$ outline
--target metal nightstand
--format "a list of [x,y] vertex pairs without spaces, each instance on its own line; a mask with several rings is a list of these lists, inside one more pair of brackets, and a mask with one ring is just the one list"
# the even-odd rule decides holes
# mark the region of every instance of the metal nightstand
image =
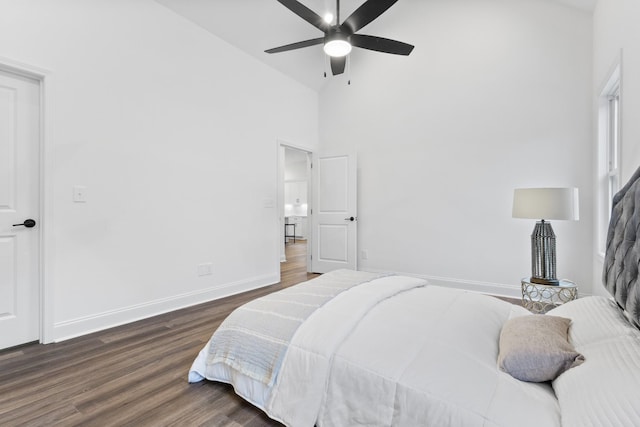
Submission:
[[529,282],[530,278],[523,278],[521,281],[522,297],[522,303],[525,308],[534,313],[545,313],[553,308],[570,301],[577,299],[578,295],[577,286],[575,283],[568,280],[560,280],[559,285],[546,285]]

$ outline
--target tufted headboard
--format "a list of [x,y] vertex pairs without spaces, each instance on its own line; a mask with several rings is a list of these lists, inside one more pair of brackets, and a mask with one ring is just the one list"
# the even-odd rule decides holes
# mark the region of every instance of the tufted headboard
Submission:
[[605,288],[609,291],[616,301],[627,313],[636,325],[640,327],[640,282],[639,278],[640,244],[640,167],[630,180],[614,197],[610,223],[607,236],[606,251],[603,272],[603,281]]

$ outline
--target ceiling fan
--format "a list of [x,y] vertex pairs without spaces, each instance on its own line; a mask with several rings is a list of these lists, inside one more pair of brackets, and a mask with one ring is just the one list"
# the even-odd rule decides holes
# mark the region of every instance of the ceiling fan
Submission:
[[350,53],[352,46],[380,52],[401,55],[409,55],[415,46],[398,41],[380,37],[360,34],[355,33],[377,18],[399,0],[367,0],[340,25],[340,1],[336,0],[336,24],[332,25],[326,21],[320,16],[296,0],[277,0],[294,13],[315,27],[324,32],[324,37],[315,38],[266,50],[266,53],[276,53],[323,44],[325,53],[330,56],[330,63],[333,76],[341,74],[345,71],[346,56]]

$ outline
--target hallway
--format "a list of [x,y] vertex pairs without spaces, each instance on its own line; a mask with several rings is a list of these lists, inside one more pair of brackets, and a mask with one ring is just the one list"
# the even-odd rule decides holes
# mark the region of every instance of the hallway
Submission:
[[316,273],[307,273],[306,257],[307,255],[307,241],[298,239],[295,243],[290,242],[285,245],[286,262],[281,263],[281,286],[285,287],[312,279],[320,275]]

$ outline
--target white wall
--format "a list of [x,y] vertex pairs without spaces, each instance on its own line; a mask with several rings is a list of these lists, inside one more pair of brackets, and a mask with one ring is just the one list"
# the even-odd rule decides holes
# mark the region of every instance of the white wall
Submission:
[[[277,137],[314,150],[317,144],[317,94],[253,59],[151,0],[0,0],[0,57],[48,69],[49,107],[45,114],[51,129],[46,148],[53,170],[46,177],[50,194],[48,247],[50,254],[47,285],[53,325],[46,325],[51,339],[59,339],[277,281],[279,277],[279,242],[277,209],[264,207],[266,199],[276,200]],[[87,186],[88,203],[72,203],[72,185]],[[197,264],[212,262],[213,275],[197,277]]]
[[[417,45],[409,58],[355,50],[348,77],[331,79],[320,95],[320,145],[324,150],[357,150],[359,163],[359,248],[368,250],[368,259],[359,261],[361,269],[390,270],[431,277],[435,283],[518,295],[520,278],[530,275],[530,235],[536,221],[511,218],[512,193],[515,187],[575,186],[580,188],[581,214],[580,222],[552,222],[558,239],[558,276],[579,282],[581,293],[591,293],[592,273],[590,267],[592,242],[591,57],[592,33],[591,13],[552,2],[536,0],[437,0],[411,2],[411,15],[403,15],[402,40]],[[366,32],[394,38],[395,34],[376,31],[374,21]]]
[[[603,85],[609,74],[614,63],[621,59],[621,77],[622,81],[621,104],[621,143],[621,182],[623,186],[640,165],[640,101],[640,27],[637,23],[640,12],[640,3],[636,0],[599,0],[594,12],[594,33],[593,56],[594,76],[592,92],[595,100],[599,95]],[[601,282],[602,266],[602,259],[595,250],[594,257],[594,275],[597,284],[594,288],[594,294],[608,295]],[[597,141],[594,137],[594,153],[597,153]]]
[[298,150],[287,148],[285,151],[285,162],[284,181],[300,181],[307,180],[307,153]]

